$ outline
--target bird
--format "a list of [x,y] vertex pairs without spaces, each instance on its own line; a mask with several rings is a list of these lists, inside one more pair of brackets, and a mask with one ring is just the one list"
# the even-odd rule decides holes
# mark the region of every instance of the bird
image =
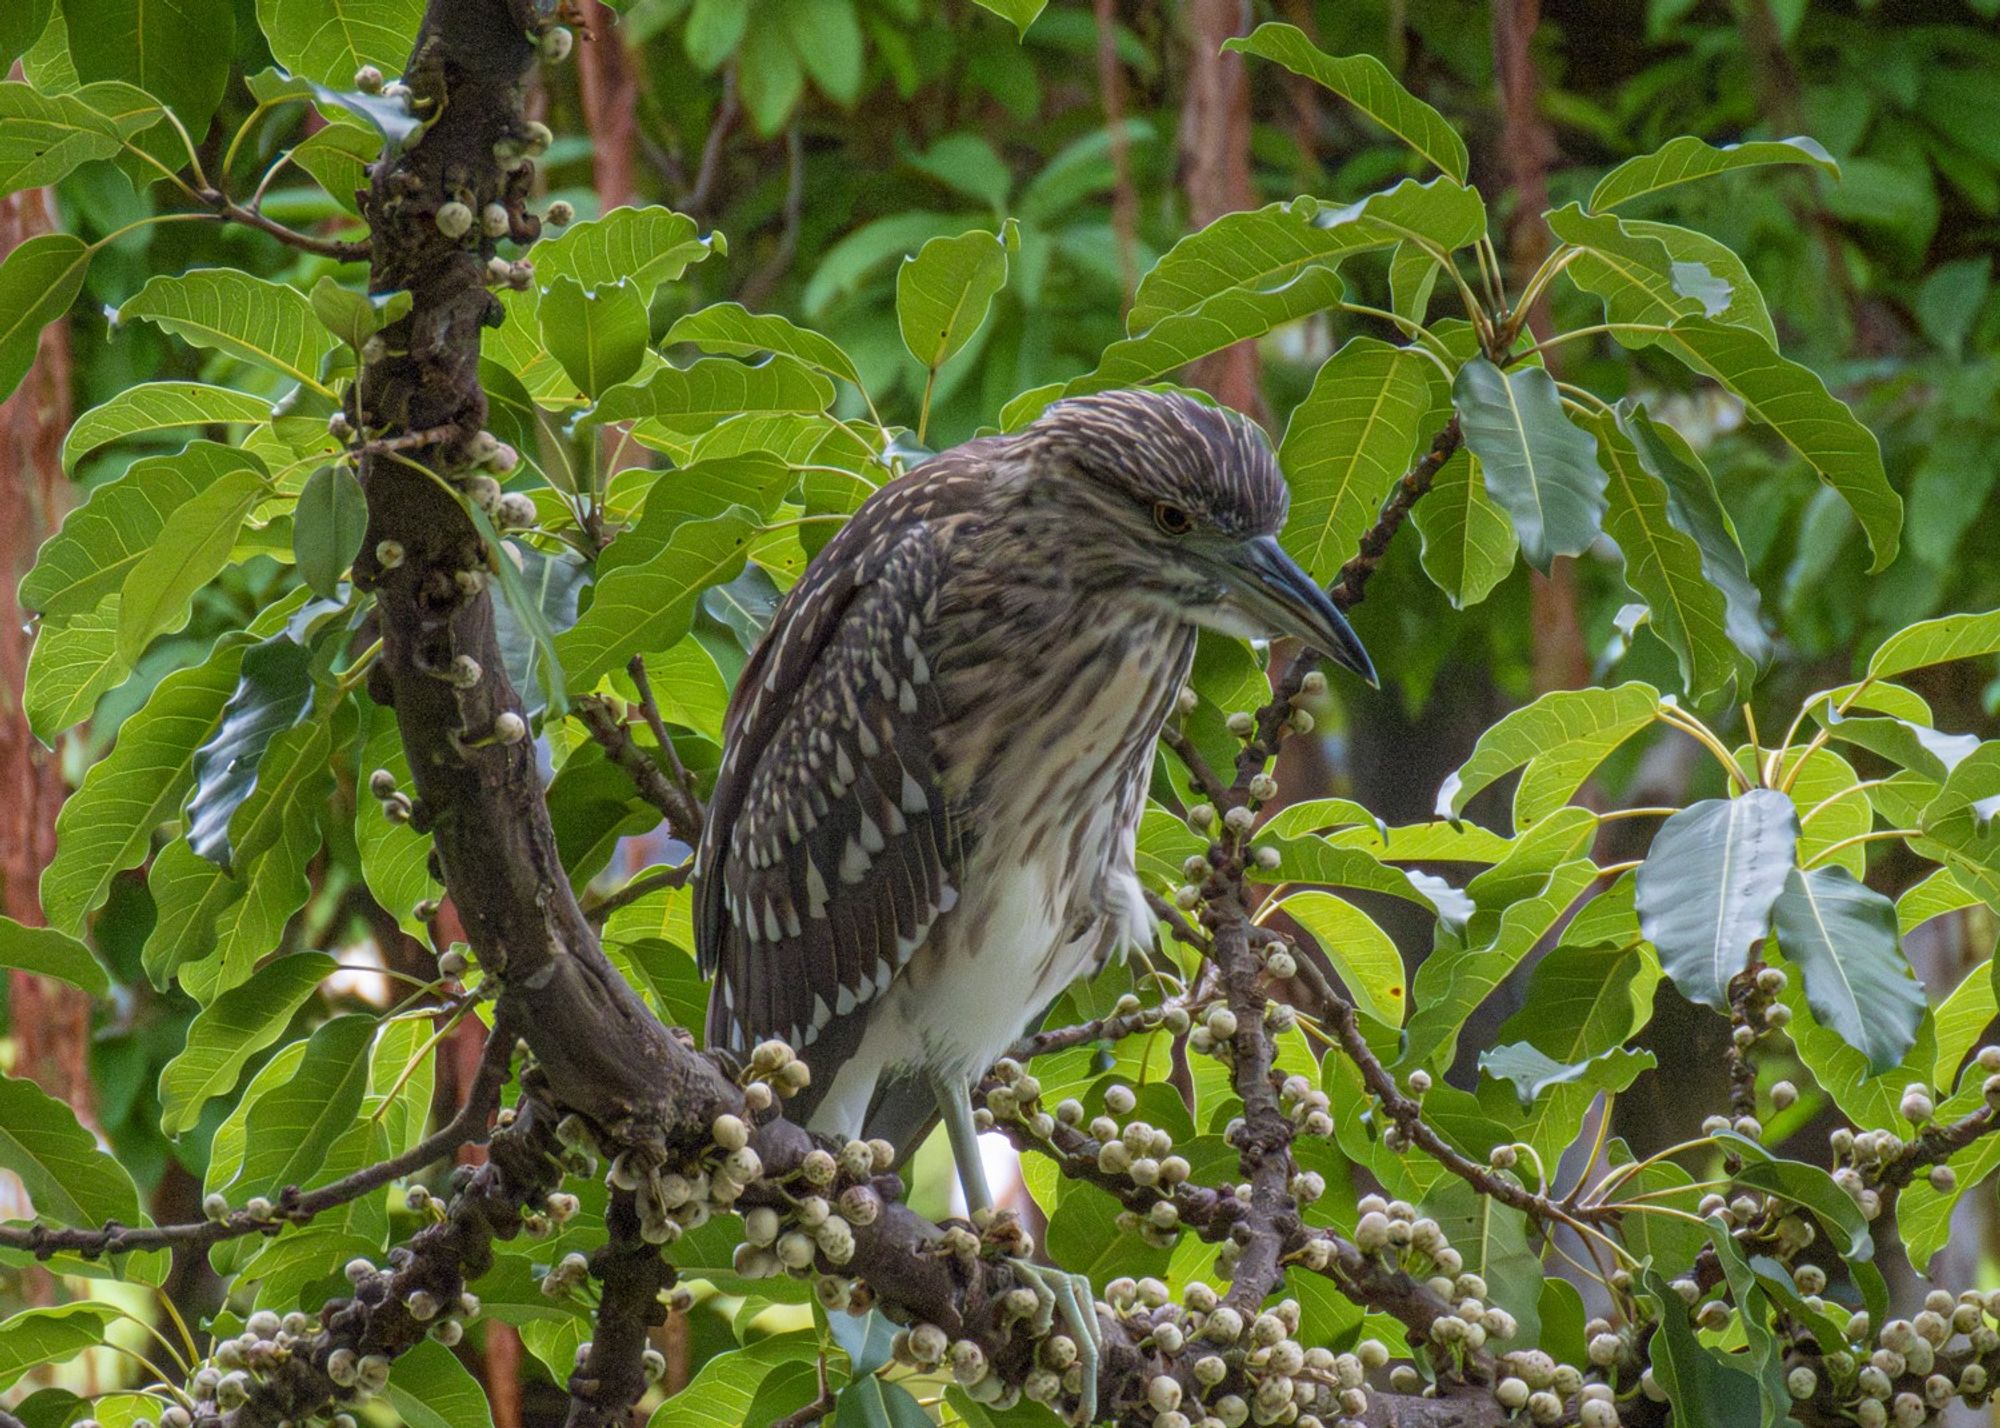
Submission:
[[[869,495],[787,592],[741,673],[725,716],[722,755],[693,873],[694,932],[700,964],[711,980],[707,1044],[741,1052],[770,1037],[795,1047],[813,1075],[787,1113],[832,1136],[886,1139],[905,1155],[942,1117],[970,1214],[992,1210],[974,1125],[970,1089],[1069,984],[1122,950],[1153,945],[1153,920],[1134,862],[1156,742],[1189,674],[1199,629],[1252,638],[1294,636],[1372,683],[1370,657],[1334,602],[1279,545],[1289,491],[1268,441],[1246,417],[1177,392],[1119,390],[1061,400],[1016,433],[975,438],[924,461]],[[1087,1361],[1082,1422],[1092,1414],[1097,1328],[1086,1285],[1048,1283]]]

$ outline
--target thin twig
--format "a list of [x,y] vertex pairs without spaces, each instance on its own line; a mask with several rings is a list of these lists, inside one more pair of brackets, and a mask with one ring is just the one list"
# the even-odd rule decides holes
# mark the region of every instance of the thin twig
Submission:
[[657,871],[634,879],[587,909],[586,916],[599,927],[615,912],[638,901],[656,891],[684,886],[692,872],[693,864],[691,860],[681,865]]

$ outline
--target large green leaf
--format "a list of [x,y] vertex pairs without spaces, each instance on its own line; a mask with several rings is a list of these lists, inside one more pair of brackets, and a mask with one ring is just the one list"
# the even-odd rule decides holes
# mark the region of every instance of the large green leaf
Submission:
[[26,926],[8,917],[0,916],[0,968],[56,978],[100,997],[110,991],[110,981],[103,967],[83,942],[57,928]]
[[1358,907],[1327,892],[1309,890],[1288,895],[1278,906],[1315,940],[1361,1012],[1387,1026],[1401,1026],[1409,1000],[1402,958],[1392,938]]
[[176,274],[156,274],[118,310],[118,321],[147,320],[195,345],[213,349],[274,372],[330,396],[317,377],[323,360],[338,342],[317,318],[307,297],[297,290],[230,268],[204,268]]
[[1986,1134],[1959,1150],[1945,1162],[1956,1178],[1950,1189],[1940,1190],[1921,1175],[1901,1191],[1896,1203],[1896,1229],[1913,1267],[1921,1273],[1928,1273],[1931,1259],[1951,1241],[1953,1213],[1966,1195],[1979,1189],[2000,1164],[2000,1136]]
[[533,251],[538,280],[544,287],[563,275],[573,278],[587,290],[622,281],[633,283],[648,304],[657,286],[679,278],[690,264],[728,250],[721,234],[701,235],[698,224],[691,218],[663,207],[618,207],[597,219],[576,224],[559,236],[538,242]]
[[[1677,265],[1662,241],[1630,231],[1614,216],[1587,214],[1573,203],[1545,216],[1552,232],[1580,250],[1568,260],[1563,271],[1579,287],[1604,299],[1606,318],[1612,323],[1667,324],[1684,315],[1719,317],[1727,309],[1730,293],[1702,265]],[[1650,341],[1650,334],[1621,334],[1621,340],[1640,347]]]
[[2000,610],[1949,615],[1911,625],[1886,638],[1870,658],[1867,673],[1873,679],[1892,679],[1919,668],[1961,659],[1982,657],[2000,653]]
[[311,649],[286,632],[252,646],[242,657],[238,684],[221,714],[219,726],[194,754],[194,792],[186,811],[188,844],[195,852],[229,870],[234,859],[229,829],[233,815],[257,786],[260,763],[273,738],[299,721],[312,699]]
[[126,135],[120,124],[78,95],[51,93],[30,83],[0,81],[0,196],[23,189],[53,185],[84,162],[116,156]]
[[242,1163],[230,1187],[233,1200],[257,1194],[276,1197],[286,1186],[310,1181],[333,1142],[348,1129],[360,1107],[368,1081],[368,1049],[378,1024],[373,1015],[347,1014],[332,1018],[313,1032],[295,1074],[270,1088],[248,1108]]
[[1803,975],[1806,997],[1818,1021],[1864,1051],[1872,1071],[1879,1073],[1900,1063],[1912,1046],[1926,1003],[1923,987],[1913,979],[1899,945],[1895,905],[1885,896],[1865,886],[1840,866],[1824,866],[1805,871],[1792,869],[1771,913],[1780,948]]
[[1267,21],[1248,36],[1225,40],[1223,50],[1257,55],[1273,61],[1341,96],[1452,178],[1464,183],[1468,168],[1467,148],[1455,129],[1437,111],[1405,90],[1381,61],[1372,55],[1331,56],[1316,48],[1299,27]]
[[1651,1050],[1614,1047],[1577,1062],[1560,1062],[1525,1041],[1492,1046],[1480,1054],[1479,1065],[1484,1073],[1512,1084],[1523,1108],[1533,1105],[1544,1093],[1561,1086],[1573,1086],[1592,1091],[1623,1092],[1645,1071],[1657,1067],[1657,1057]]
[[667,332],[662,347],[687,341],[705,351],[741,357],[767,353],[790,356],[827,375],[861,387],[863,381],[851,357],[832,339],[802,327],[777,314],[751,314],[740,303],[728,302],[709,305],[680,317]]
[[396,1359],[384,1397],[406,1428],[489,1428],[493,1420],[484,1389],[444,1344],[428,1339]]
[[1913,850],[1950,868],[1956,880],[1996,910],[2000,910],[2000,821],[1993,816],[2000,807],[2000,743],[1989,742],[1959,761],[1935,796],[1922,808],[1918,821],[1923,837],[1912,841]]
[[1291,414],[1278,454],[1291,491],[1291,508],[1281,543],[1319,584],[1328,584],[1344,562],[1356,553],[1359,540],[1411,460],[1420,434],[1418,424],[1429,406],[1430,365],[1419,354],[1370,337],[1355,337],[1322,364],[1311,389]]
[[156,635],[176,631],[185,623],[194,594],[216,576],[228,562],[245,518],[269,484],[261,464],[249,457],[249,463],[222,475],[173,510],[163,523],[155,545],[141,553],[124,576],[120,587],[118,654],[128,665],[134,664]]
[[231,0],[65,0],[64,9],[71,57],[82,82],[122,81],[141,89],[174,111],[184,127],[197,138],[205,133],[226,85],[235,48],[235,6]]
[[564,274],[543,286],[538,309],[544,343],[585,397],[594,400],[638,371],[645,355],[648,336],[647,310],[638,284],[623,280],[601,283],[586,289],[576,278]]
[[1609,476],[1605,528],[1623,553],[1625,583],[1647,604],[1653,629],[1675,653],[1686,694],[1699,701],[1750,671],[1729,638],[1727,597],[1705,575],[1701,547],[1671,519],[1669,490],[1641,461],[1634,445],[1611,414],[1600,414],[1589,423],[1597,438],[1599,462]]
[[1676,1419],[1691,1424],[1748,1424],[1761,1421],[1759,1382],[1727,1353],[1705,1347],[1689,1323],[1685,1304],[1656,1269],[1643,1270],[1645,1288],[1659,1318],[1651,1366],[1658,1384],[1674,1407]]
[[233,390],[194,382],[166,381],[133,386],[79,417],[64,440],[63,463],[66,470],[73,470],[80,459],[98,447],[127,438],[182,428],[218,424],[257,424],[270,419],[271,407],[269,400]]
[[1752,328],[1776,348],[1778,340],[1764,297],[1742,258],[1730,247],[1698,230],[1665,223],[1632,219],[1619,219],[1622,230],[1629,235],[1661,243],[1678,272],[1683,267],[1704,269],[1711,280],[1718,280],[1729,287],[1728,301],[1720,310],[1708,313],[1714,320]]
[[1759,668],[1771,658],[1772,642],[1761,615],[1761,595],[1750,574],[1736,528],[1720,501],[1712,476],[1682,436],[1672,428],[1653,421],[1642,405],[1619,410],[1618,427],[1631,443],[1641,465],[1665,486],[1667,520],[1698,545],[1703,575],[1725,598],[1725,630],[1732,645]]
[[791,468],[773,453],[748,450],[736,455],[702,459],[657,475],[647,487],[640,519],[613,539],[600,556],[597,573],[600,580],[619,569],[653,560],[676,529],[688,521],[713,520],[737,506],[762,519],[772,512],[791,479]]
[[1902,501],[1887,480],[1877,439],[1844,404],[1829,394],[1822,380],[1808,368],[1783,358],[1769,342],[1753,330],[1697,317],[1676,319],[1664,336],[1662,344],[1739,397],[1750,415],[1774,429],[1849,506],[1862,527],[1874,556],[1873,571],[1884,569],[1896,558],[1902,517]]
[[0,13],[0,69],[8,68],[34,45],[48,25],[54,9],[54,0],[18,0]]
[[1414,518],[1421,540],[1421,563],[1426,574],[1446,594],[1454,608],[1464,609],[1480,603],[1512,570],[1519,544],[1511,518],[1490,496],[1477,460],[1462,450],[1452,456],[1436,474],[1429,492],[1415,507]]
[[1486,214],[1478,193],[1449,177],[1423,183],[1412,178],[1344,206],[1323,205],[1308,197],[1227,214],[1177,242],[1140,281],[1128,319],[1129,333],[1146,333],[1170,316],[1191,312],[1231,289],[1272,292],[1311,268],[1333,267],[1352,253],[1384,248],[1415,239],[1446,252],[1470,244],[1485,232]]
[[1552,692],[1506,716],[1481,735],[1470,758],[1441,785],[1436,805],[1437,817],[1457,820],[1473,797],[1507,773],[1526,767],[1514,801],[1515,824],[1525,829],[1563,805],[1597,766],[1628,739],[1652,723],[1660,710],[1660,693],[1650,685],[1634,682],[1614,687]]
[[360,548],[367,528],[367,508],[362,489],[352,470],[343,462],[318,468],[307,480],[294,509],[293,554],[300,576],[314,592],[329,599],[338,597],[340,582]]
[[1664,970],[1687,999],[1727,1013],[1729,981],[1745,968],[1752,944],[1765,936],[1772,911],[1793,869],[1798,829],[1797,814],[1790,800],[1774,790],[1757,788],[1735,798],[1702,800],[1675,813],[1660,828],[1635,879],[1635,899],[1643,932],[1658,951]]
[[906,1388],[869,1374],[856,1378],[840,1391],[830,1428],[928,1428],[933,1419]]
[[422,0],[257,0],[258,19],[277,62],[293,74],[333,89],[353,89],[358,68],[370,64],[389,74],[399,73],[410,52],[423,11]]
[[203,1003],[247,979],[257,962],[276,948],[287,923],[311,893],[305,867],[320,845],[320,821],[331,785],[329,725],[315,718],[274,738],[259,767],[257,788],[232,815],[229,830],[237,864],[233,875],[193,851],[184,838],[173,841],[154,859],[148,881],[158,913],[142,954],[143,966],[157,986],[177,977],[183,989]]
[[0,1167],[18,1175],[41,1221],[75,1227],[98,1227],[112,1220],[127,1224],[139,1223],[139,1198],[132,1177],[116,1159],[99,1148],[96,1138],[80,1125],[73,1110],[24,1078],[0,1076]]
[[29,656],[23,702],[32,732],[45,743],[54,744],[57,734],[87,718],[101,695],[124,679],[130,669],[118,653],[119,600],[114,592],[92,610],[71,617],[42,620]]
[[1512,518],[1524,558],[1546,574],[1555,555],[1580,555],[1601,533],[1607,476],[1597,463],[1594,441],[1566,417],[1553,379],[1542,368],[1524,367],[1504,372],[1483,357],[1475,357],[1461,368],[1453,384],[1453,401],[1461,420],[1466,446],[1480,462],[1489,494]]
[[663,1400],[647,1420],[647,1428],[741,1428],[759,1387],[776,1366],[790,1362],[815,1360],[818,1351],[816,1338],[810,1334],[782,1334],[758,1340],[744,1349],[712,1355],[684,1388]]
[[56,1306],[25,1309],[0,1322],[0,1393],[10,1389],[25,1372],[40,1365],[63,1362],[106,1342],[108,1328],[118,1314],[110,1305],[90,1302],[76,1302]]
[[1046,6],[1048,0],[975,0],[981,7],[1006,20],[1014,26],[1018,37],[1024,37],[1028,29]]
[[232,1092],[248,1060],[276,1040],[335,965],[333,958],[319,952],[307,952],[275,959],[246,982],[226,992],[197,1014],[188,1028],[184,1047],[160,1073],[161,1130],[170,1137],[179,1137],[197,1123],[208,1100]]
[[12,249],[0,263],[0,401],[13,392],[34,362],[42,329],[67,311],[79,293],[94,250],[72,234],[52,233],[32,237]]
[[1010,227],[1001,234],[980,230],[928,240],[916,254],[906,258],[897,271],[896,302],[898,325],[907,351],[933,374],[964,347],[986,318],[992,299],[1007,282],[1009,249],[1015,230]]
[[596,585],[592,604],[572,628],[558,636],[555,644],[570,683],[587,690],[635,654],[671,648],[687,633],[701,591],[736,578],[744,567],[751,538],[762,523],[751,511],[733,507],[721,516],[678,524],[658,551],[643,561],[613,570]]
[[23,604],[46,615],[69,616],[92,611],[106,595],[119,591],[133,568],[161,543],[161,533],[172,514],[200,492],[238,472],[263,470],[253,455],[221,444],[199,441],[174,455],[145,458],[133,464],[122,478],[94,489],[89,500],[66,518],[59,532],[42,545],[35,565],[20,586]]
[[1540,1305],[1543,1277],[1541,1262],[1529,1242],[1529,1228],[1525,1214],[1475,1190],[1457,1177],[1448,1177],[1424,1202],[1424,1211],[1438,1222],[1452,1246],[1460,1252],[1465,1270],[1486,1279],[1490,1300],[1514,1315],[1523,1342],[1540,1342]]
[[1586,207],[1598,213],[1648,194],[1718,173],[1755,166],[1775,164],[1812,165],[1838,179],[1840,169],[1823,147],[1811,138],[1799,137],[1773,141],[1757,141],[1716,147],[1692,136],[1679,136],[1652,153],[1626,161],[1604,176],[1593,189]]
[[612,388],[590,413],[590,420],[606,422],[649,418],[676,432],[696,434],[744,412],[818,413],[833,401],[834,386],[826,377],[794,359],[779,354],[754,365],[722,357],[701,359],[686,368],[662,367],[641,383]]

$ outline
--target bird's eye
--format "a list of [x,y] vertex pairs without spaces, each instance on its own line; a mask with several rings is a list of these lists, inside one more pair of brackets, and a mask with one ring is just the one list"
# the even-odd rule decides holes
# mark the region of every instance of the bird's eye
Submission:
[[1165,502],[1154,505],[1153,512],[1155,523],[1162,532],[1171,536],[1186,535],[1193,527],[1193,519],[1185,509]]

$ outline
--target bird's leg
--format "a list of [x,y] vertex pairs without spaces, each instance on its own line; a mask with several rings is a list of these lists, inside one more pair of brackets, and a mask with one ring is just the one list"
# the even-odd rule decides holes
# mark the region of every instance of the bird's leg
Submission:
[[[1067,1325],[1076,1345],[1081,1382],[1076,1423],[1087,1424],[1096,1422],[1097,1384],[1102,1332],[1096,1316],[1094,1289],[1086,1277],[1035,1263],[1022,1255],[1008,1258],[1017,1279],[1047,1296]],[[970,1098],[970,1086],[956,1078],[933,1074],[929,1080],[943,1119],[972,1224],[983,1232],[991,1223],[994,1204],[985,1174]]]

